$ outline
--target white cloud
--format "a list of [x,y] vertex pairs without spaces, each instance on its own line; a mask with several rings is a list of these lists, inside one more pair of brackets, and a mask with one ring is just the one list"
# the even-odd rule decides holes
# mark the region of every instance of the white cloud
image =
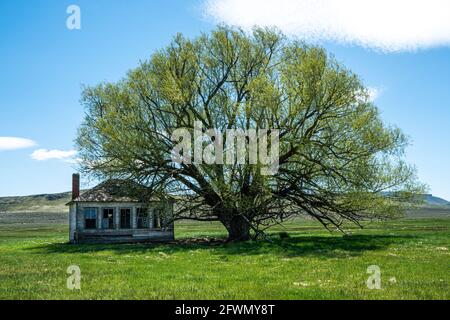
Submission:
[[359,99],[363,102],[375,102],[380,96],[384,90],[385,89],[374,87],[365,87],[359,94]]
[[382,91],[383,90],[378,88],[372,87],[368,87],[367,89],[369,97],[369,101],[374,101],[381,95]]
[[204,11],[207,17],[211,17],[216,22],[239,26],[247,30],[256,25],[263,26],[276,26],[286,34],[309,42],[334,41],[344,43],[355,44],[384,51],[407,51],[437,46],[450,45],[450,1],[446,0],[317,0],[205,0]]
[[37,143],[32,140],[23,138],[13,137],[0,137],[0,151],[9,150],[13,150],[27,148],[35,146],[36,144]]
[[53,159],[63,160],[63,161],[71,163],[75,163],[77,159],[73,159],[76,154],[75,150],[62,151],[64,150],[55,150],[39,149],[34,151],[31,155],[32,159],[40,161],[43,161]]

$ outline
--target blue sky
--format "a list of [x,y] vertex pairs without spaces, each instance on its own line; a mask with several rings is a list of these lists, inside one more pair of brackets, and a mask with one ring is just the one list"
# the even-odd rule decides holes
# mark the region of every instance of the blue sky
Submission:
[[[82,84],[91,85],[104,81],[116,81],[143,59],[147,59],[155,50],[167,44],[178,31],[191,37],[214,28],[216,21],[234,23],[233,11],[206,17],[202,0],[183,1],[99,0],[46,1],[6,0],[0,3],[0,196],[69,191],[74,164],[70,160],[74,137],[83,117],[83,109],[79,102]],[[429,185],[433,194],[450,199],[450,150],[449,146],[450,134],[450,47],[441,36],[426,38],[434,40],[389,38],[381,29],[379,37],[367,38],[357,36],[349,42],[332,36],[324,36],[322,43],[339,60],[361,76],[365,83],[377,93],[375,101],[386,121],[403,129],[411,138],[413,143],[407,150],[407,160],[417,166],[420,179]],[[67,6],[77,4],[81,10],[81,30],[69,30],[66,26]],[[296,29],[289,29],[288,34],[302,33],[301,25]],[[3,147],[1,137],[14,137],[28,140],[3,140]]]

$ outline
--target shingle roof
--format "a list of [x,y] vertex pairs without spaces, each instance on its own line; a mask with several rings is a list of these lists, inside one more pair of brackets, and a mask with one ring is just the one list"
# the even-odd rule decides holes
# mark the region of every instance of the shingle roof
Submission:
[[135,182],[127,180],[110,179],[83,193],[81,195],[70,202],[140,202],[149,201],[150,192],[148,188]]

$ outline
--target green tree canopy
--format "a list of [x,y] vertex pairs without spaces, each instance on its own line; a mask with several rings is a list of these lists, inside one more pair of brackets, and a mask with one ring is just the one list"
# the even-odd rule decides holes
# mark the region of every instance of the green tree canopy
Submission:
[[[252,34],[228,27],[220,27],[191,41],[178,34],[169,46],[157,52],[117,83],[106,83],[84,89],[82,100],[87,114],[79,130],[77,141],[84,171],[101,178],[111,177],[134,180],[150,187],[153,192],[177,198],[175,219],[194,219],[206,221],[220,221],[228,231],[230,240],[243,240],[261,235],[264,229],[295,215],[304,214],[314,217],[328,228],[339,228],[345,220],[358,224],[365,219],[392,217],[402,213],[415,193],[423,188],[416,180],[415,169],[404,162],[405,135],[397,128],[384,124],[376,107],[370,100],[368,91],[358,77],[336,61],[321,48],[286,39],[282,34],[270,29],[255,29]],[[171,139],[174,129],[187,128],[192,131],[195,121],[200,121],[205,129],[216,128],[220,130],[262,128],[279,130],[279,170],[272,175],[261,175],[261,164],[174,164],[171,153],[178,142]],[[205,145],[213,141],[202,141]]]

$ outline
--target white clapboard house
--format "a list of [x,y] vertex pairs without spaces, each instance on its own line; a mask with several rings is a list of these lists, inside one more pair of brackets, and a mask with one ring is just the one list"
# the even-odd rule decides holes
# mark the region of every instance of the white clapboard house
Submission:
[[147,188],[134,182],[122,180],[108,180],[80,194],[80,177],[77,173],[72,176],[72,199],[68,204],[69,208],[69,238],[71,243],[124,242],[170,241],[174,239],[174,224],[169,222],[173,212],[173,202],[150,197]]

